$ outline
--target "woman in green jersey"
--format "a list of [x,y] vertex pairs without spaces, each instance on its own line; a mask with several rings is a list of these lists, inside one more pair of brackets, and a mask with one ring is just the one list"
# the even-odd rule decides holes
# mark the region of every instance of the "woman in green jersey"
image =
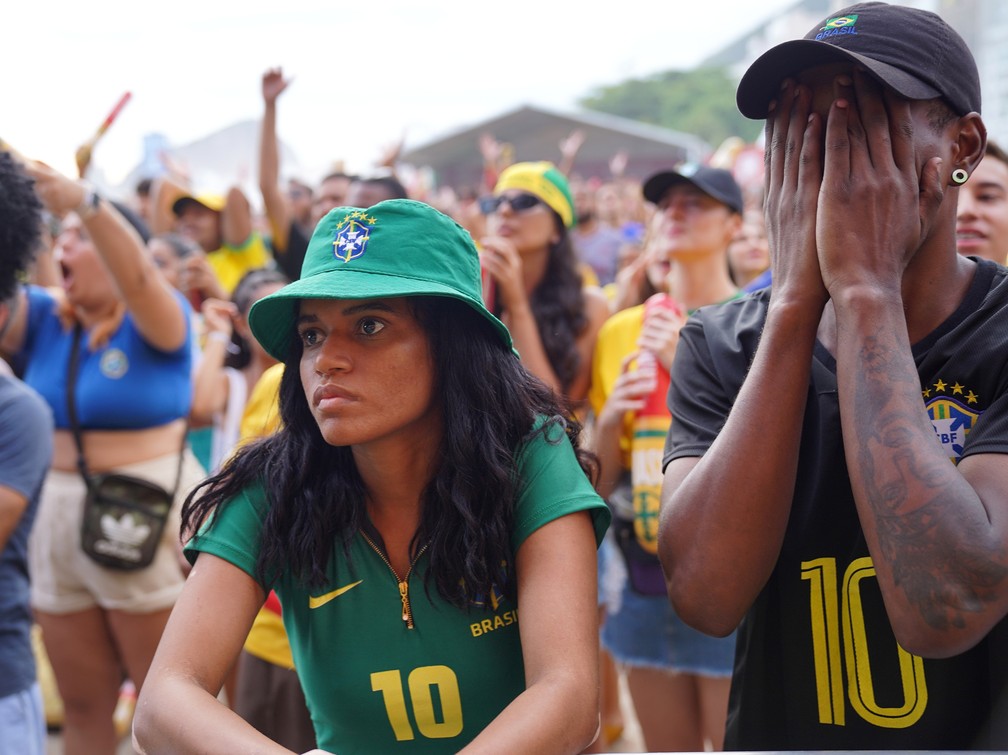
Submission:
[[466,231],[430,207],[407,200],[388,200],[362,211],[337,207],[321,221],[311,240],[300,280],[259,301],[250,312],[250,328],[266,349],[287,365],[278,396],[283,429],[245,449],[187,500],[183,526],[193,570],[167,630],[138,706],[134,739],[147,751],[284,752],[216,701],[216,695],[268,590],[276,590],[321,750],[336,753],[579,752],[591,742],[598,725],[596,575],[594,550],[610,519],[586,475],[591,463],[578,449],[579,425],[565,416],[555,395],[521,366],[506,328],[482,304],[478,255]]

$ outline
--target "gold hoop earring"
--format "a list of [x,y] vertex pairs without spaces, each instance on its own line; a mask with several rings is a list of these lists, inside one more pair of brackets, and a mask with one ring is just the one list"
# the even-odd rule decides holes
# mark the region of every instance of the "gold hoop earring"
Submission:
[[959,168],[953,171],[951,175],[952,181],[958,185],[962,185],[968,180],[969,176],[968,172],[964,169]]

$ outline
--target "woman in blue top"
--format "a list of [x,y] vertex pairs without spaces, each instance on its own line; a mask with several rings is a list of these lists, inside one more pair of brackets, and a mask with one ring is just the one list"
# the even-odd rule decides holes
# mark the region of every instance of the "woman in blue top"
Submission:
[[[68,415],[68,371],[77,325],[80,331],[78,368],[72,381],[86,464],[92,474],[115,470],[151,480],[170,490],[175,485],[185,424],[191,398],[189,317],[184,299],[167,284],[143,246],[140,237],[116,209],[87,186],[38,163],[27,167],[36,182],[36,193],[51,212],[64,220],[55,250],[63,275],[63,291],[26,287],[16,296],[11,324],[0,341],[0,350],[24,364],[24,379],[48,401],[55,419],[54,452],[30,543],[31,597],[64,705],[64,740],[67,753],[113,753],[117,744],[112,718],[124,672],[140,687],[183,579],[177,551],[178,506],[174,509],[152,564],[137,571],[116,571],[88,559],[80,545],[85,488]],[[187,453],[180,480],[179,497],[201,477],[197,463]]]
[[287,753],[215,699],[270,588],[278,594],[295,662],[321,750],[338,753],[582,752],[599,726],[595,550],[610,517],[585,474],[577,445],[579,424],[565,419],[557,396],[527,372],[512,350],[509,332],[482,304],[478,255],[467,232],[431,207],[407,200],[388,200],[363,210],[335,208],[320,222],[310,242],[300,280],[255,303],[249,326],[264,348],[287,365],[280,387],[281,431],[245,448],[191,497],[183,514],[183,532],[199,529],[186,548],[195,564],[165,633],[138,705],[134,739],[147,751]]

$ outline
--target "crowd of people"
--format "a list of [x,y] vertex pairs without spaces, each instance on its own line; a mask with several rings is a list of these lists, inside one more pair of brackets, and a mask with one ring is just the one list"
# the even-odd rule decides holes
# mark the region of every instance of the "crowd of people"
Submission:
[[124,687],[140,690],[132,736],[138,752],[613,752],[633,714],[646,751],[1008,748],[1008,481],[1008,364],[1003,340],[1008,250],[1008,156],[985,135],[977,68],[963,40],[934,13],[866,2],[763,54],[742,78],[737,97],[742,114],[766,121],[764,192],[743,191],[728,164],[658,165],[640,180],[624,175],[625,155],[614,155],[607,177],[578,172],[579,132],[523,162],[487,133],[476,146],[485,162],[481,185],[414,190],[398,178],[394,148],[372,176],[332,171],[316,184],[283,174],[276,112],[289,83],[279,68],[263,73],[258,197],[204,192],[169,165],[120,201],[17,153],[0,151],[0,630],[0,752],[45,753],[46,710],[36,663],[51,663],[66,755],[114,754],[122,736],[112,718]]

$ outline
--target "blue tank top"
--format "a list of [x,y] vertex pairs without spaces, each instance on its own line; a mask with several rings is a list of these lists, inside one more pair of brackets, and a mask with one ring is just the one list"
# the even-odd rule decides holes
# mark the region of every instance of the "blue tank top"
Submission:
[[[81,429],[125,430],[155,427],[189,415],[192,395],[192,335],[188,302],[179,292],[174,293],[185,315],[187,328],[185,343],[173,352],[164,352],[150,346],[143,339],[129,313],[104,347],[92,353],[88,345],[87,333],[82,333],[75,393],[76,409]],[[42,288],[31,285],[28,289],[28,318],[26,340],[21,353],[27,363],[23,380],[41,395],[51,407],[56,429],[69,429],[67,405],[67,374],[73,339],[73,331],[64,329],[57,315],[57,302],[51,294]]]

